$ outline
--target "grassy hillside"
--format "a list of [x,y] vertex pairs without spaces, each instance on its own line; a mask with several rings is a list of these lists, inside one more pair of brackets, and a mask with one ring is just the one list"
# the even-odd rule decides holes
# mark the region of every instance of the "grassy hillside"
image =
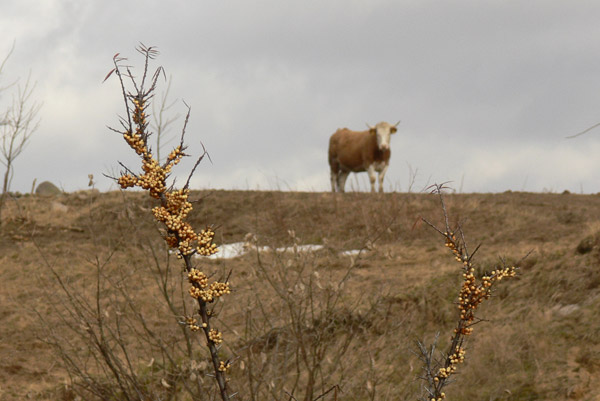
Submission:
[[[430,343],[439,332],[439,347],[444,350],[459,312],[455,304],[462,278],[459,266],[445,247],[443,238],[419,219],[442,224],[440,200],[433,194],[302,193],[235,191],[205,191],[192,194],[197,201],[190,220],[194,227],[215,226],[217,244],[247,241],[249,252],[235,259],[199,260],[199,265],[219,275],[228,275],[235,291],[218,306],[218,324],[226,339],[221,352],[234,358],[230,385],[241,399],[312,399],[339,384],[321,400],[388,400],[417,399],[421,390],[421,363],[415,354],[417,339]],[[185,399],[185,385],[212,388],[203,343],[178,324],[188,299],[179,261],[167,253],[151,216],[152,201],[142,193],[103,193],[84,192],[50,197],[25,196],[8,203],[0,231],[0,400],[79,400],[61,352],[97,379],[111,376],[96,364],[88,341],[98,327],[119,340],[106,342],[113,352],[124,356],[146,386],[167,399]],[[521,265],[518,278],[500,282],[493,297],[478,311],[483,320],[468,339],[466,360],[446,392],[448,400],[595,400],[600,380],[600,195],[513,193],[496,194],[449,194],[445,197],[451,222],[461,221],[470,248],[483,244],[475,257],[479,273],[493,269],[503,257],[509,264],[532,252]],[[319,244],[325,248],[312,253],[294,252],[294,245]],[[289,248],[291,252],[256,252],[256,247]],[[80,305],[82,312],[77,315],[69,305]],[[342,253],[349,250],[362,250],[358,256]],[[165,302],[164,293],[174,301],[170,308]]]

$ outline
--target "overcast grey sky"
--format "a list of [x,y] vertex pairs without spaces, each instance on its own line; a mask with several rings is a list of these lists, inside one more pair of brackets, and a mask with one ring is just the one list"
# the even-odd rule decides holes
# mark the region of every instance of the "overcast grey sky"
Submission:
[[[137,162],[121,137],[105,128],[118,125],[117,115],[124,112],[117,79],[101,82],[112,66],[112,56],[118,52],[139,68],[143,60],[134,49],[139,42],[157,47],[161,53],[154,66],[162,65],[172,78],[171,99],[179,99],[172,113],[186,113],[182,99],[193,108],[187,134],[190,153],[199,154],[203,142],[213,161],[201,164],[192,182],[193,188],[266,189],[329,191],[329,174],[326,155],[329,136],[339,127],[363,129],[366,123],[403,121],[392,139],[392,156],[385,184],[386,190],[408,190],[410,171],[417,171],[413,190],[420,190],[429,182],[453,181],[453,186],[465,192],[497,192],[506,190],[600,192],[600,129],[570,141],[564,138],[600,121],[600,1],[478,1],[321,0],[317,1],[245,0],[156,1],[152,0],[0,0],[0,55],[6,55],[15,40],[15,49],[0,80],[0,86],[20,77],[22,83],[30,72],[37,81],[37,97],[43,101],[41,124],[26,151],[17,160],[12,190],[29,191],[33,181],[50,180],[68,191],[86,188],[90,172],[101,190],[117,187],[101,174],[117,170],[117,160],[137,168]],[[365,173],[349,179],[348,184],[368,189]],[[185,177],[192,162],[180,164],[179,177]],[[10,102],[9,90],[0,96],[0,107]]]

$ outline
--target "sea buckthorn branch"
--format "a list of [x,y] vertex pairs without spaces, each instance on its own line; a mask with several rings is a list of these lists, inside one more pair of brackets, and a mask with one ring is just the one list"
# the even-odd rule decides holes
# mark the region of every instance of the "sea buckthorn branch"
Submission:
[[[167,181],[173,168],[186,156],[184,138],[190,114],[189,105],[182,132],[179,145],[171,151],[162,165],[154,157],[148,144],[148,116],[146,111],[150,104],[159,76],[163,70],[160,66],[149,81],[149,88],[145,90],[150,59],[154,59],[158,54],[155,48],[140,45],[137,49],[145,58],[143,75],[139,86],[129,68],[120,64],[124,59],[117,54],[113,57],[114,69],[110,71],[105,80],[115,72],[120,81],[127,113],[127,118],[119,118],[123,130],[110,129],[120,134],[142,160],[141,173],[136,173],[122,164],[123,170],[119,178],[114,178],[122,189],[138,187],[148,191],[150,196],[161,202],[151,210],[155,220],[163,225],[163,237],[169,248],[175,250],[177,257],[183,261],[188,280],[190,284],[189,294],[195,301],[199,320],[194,316],[187,316],[183,323],[193,332],[203,330],[211,358],[222,401],[229,399],[225,374],[231,365],[229,361],[221,360],[218,352],[223,339],[222,333],[211,326],[211,319],[215,314],[209,306],[222,296],[230,293],[231,289],[228,280],[209,283],[209,278],[205,273],[195,268],[192,262],[193,255],[209,256],[219,251],[213,241],[215,233],[209,226],[197,233],[187,220],[193,204],[189,201],[189,182],[196,168],[207,154],[205,149],[196,162],[183,188],[175,190],[174,183],[167,187]],[[134,88],[134,92],[128,92],[123,77],[129,78]]]
[[443,231],[425,219],[421,219],[444,237],[445,245],[452,253],[455,259],[461,266],[463,281],[458,295],[457,304],[459,311],[459,317],[451,338],[447,352],[443,353],[443,360],[436,360],[434,355],[437,338],[429,349],[418,341],[418,346],[421,359],[424,363],[425,376],[421,378],[427,383],[424,387],[427,394],[423,399],[429,401],[442,401],[446,398],[443,388],[451,382],[450,377],[458,371],[458,366],[464,362],[466,353],[465,346],[466,337],[473,333],[473,326],[483,320],[475,317],[475,311],[483,302],[491,297],[491,293],[495,284],[505,278],[515,277],[517,268],[513,265],[508,265],[502,260],[502,266],[495,268],[491,273],[485,273],[480,277],[476,277],[476,267],[473,258],[480,245],[471,253],[469,253],[463,230],[459,223],[454,229],[451,228],[442,192],[445,186],[436,184],[432,192],[438,194],[442,208],[445,226]]

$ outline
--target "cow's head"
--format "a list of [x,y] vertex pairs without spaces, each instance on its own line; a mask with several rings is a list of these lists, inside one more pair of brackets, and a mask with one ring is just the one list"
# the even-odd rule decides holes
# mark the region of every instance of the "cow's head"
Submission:
[[397,127],[400,123],[400,121],[394,125],[392,125],[386,122],[381,122],[377,124],[373,127],[367,124],[371,132],[376,134],[378,148],[382,150],[390,150],[390,135],[397,131]]

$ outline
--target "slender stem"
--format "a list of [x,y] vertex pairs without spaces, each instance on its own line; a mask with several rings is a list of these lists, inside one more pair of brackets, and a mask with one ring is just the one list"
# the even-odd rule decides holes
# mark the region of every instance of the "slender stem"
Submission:
[[[207,303],[200,298],[197,299],[198,306],[198,310],[202,323],[202,328],[204,332],[211,357],[216,379],[222,400],[225,401],[229,400],[228,391],[224,374],[220,369],[220,359],[218,355],[218,350],[214,342],[210,338],[209,334],[211,330],[210,320],[211,316],[209,312]],[[190,272],[192,268],[191,255],[185,255],[183,258],[187,272]]]

